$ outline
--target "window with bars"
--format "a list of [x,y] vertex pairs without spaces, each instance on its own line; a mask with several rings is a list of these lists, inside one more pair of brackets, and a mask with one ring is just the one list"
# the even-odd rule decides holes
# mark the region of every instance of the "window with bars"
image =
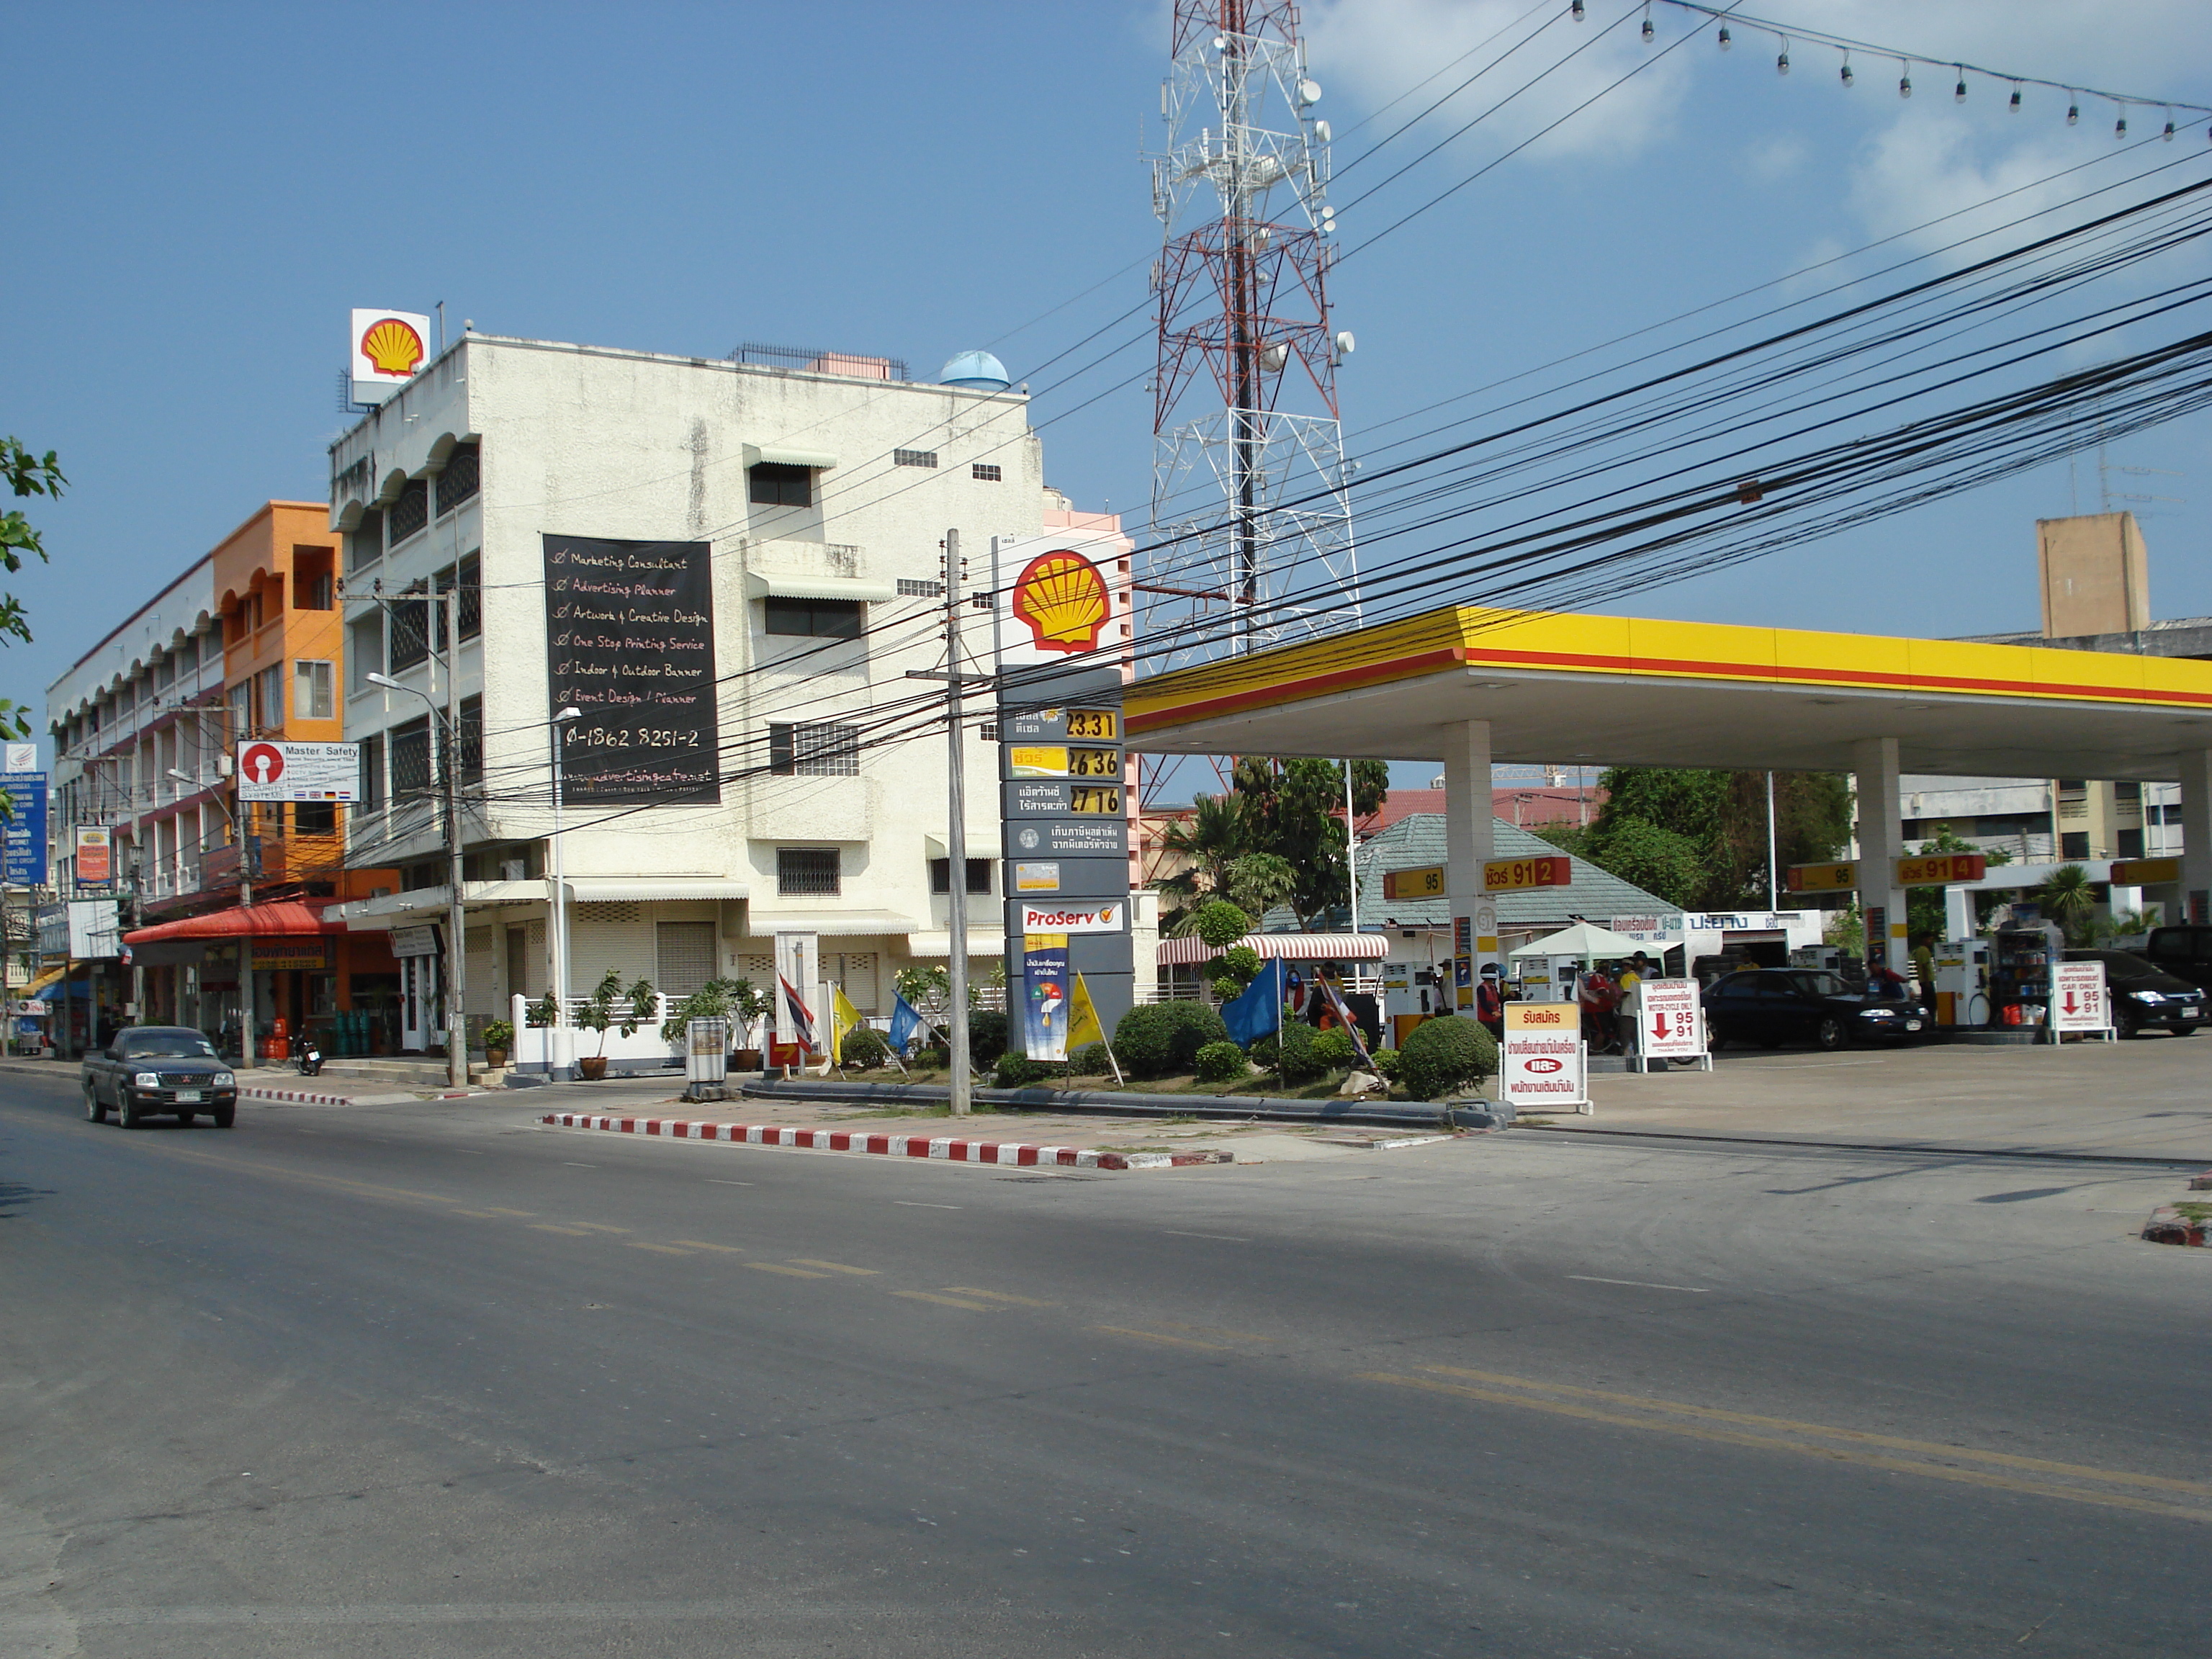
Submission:
[[971,465],[971,477],[977,481],[1002,482],[1002,469],[1000,465],[977,462]]
[[933,469],[938,466],[937,453],[908,449],[895,449],[894,462],[896,465]]
[[[477,638],[481,633],[481,602],[482,592],[479,554],[471,553],[459,562],[459,609],[457,622],[459,639]],[[440,595],[453,592],[456,568],[450,565],[436,574],[432,586]],[[446,620],[441,613],[435,620],[441,628]],[[438,643],[443,644],[442,635]]]
[[943,581],[899,578],[896,585],[898,595],[903,597],[942,598],[945,590]]
[[714,922],[701,921],[656,923],[656,988],[671,999],[690,996],[715,975],[716,950]]
[[390,729],[391,786],[394,798],[426,793],[433,786],[429,723],[427,714]]
[[457,744],[459,765],[459,781],[465,785],[482,783],[483,776],[483,697],[478,694],[462,698],[457,715]]
[[468,445],[456,448],[449,457],[445,468],[436,480],[436,512],[441,518],[463,501],[478,494],[480,484],[480,459],[478,446]]
[[382,807],[385,797],[384,760],[385,757],[385,737],[380,733],[363,738],[359,748],[358,805],[362,811],[372,811]]
[[777,851],[778,892],[782,896],[838,896],[841,891],[840,854],[837,848],[780,848]]
[[857,775],[860,732],[857,726],[828,723],[773,724],[769,727],[769,770],[773,775]]
[[389,602],[389,671],[395,673],[425,661],[429,653],[428,602],[422,595],[422,584],[416,583],[409,592]]
[[[991,859],[973,858],[965,860],[965,891],[971,896],[988,896],[991,891]],[[931,891],[933,895],[949,896],[951,883],[951,860],[946,857],[929,860]]]
[[386,512],[387,547],[395,547],[428,526],[430,515],[429,484],[427,478],[410,480]]

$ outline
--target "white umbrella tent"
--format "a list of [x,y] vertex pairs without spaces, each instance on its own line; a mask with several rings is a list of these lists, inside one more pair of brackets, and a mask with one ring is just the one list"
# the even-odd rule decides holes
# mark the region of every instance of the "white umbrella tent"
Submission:
[[1650,948],[1641,939],[1584,921],[1525,944],[1510,953],[1513,957],[1570,957],[1581,960],[1586,967],[1597,957],[1629,959],[1639,952],[1650,954]]

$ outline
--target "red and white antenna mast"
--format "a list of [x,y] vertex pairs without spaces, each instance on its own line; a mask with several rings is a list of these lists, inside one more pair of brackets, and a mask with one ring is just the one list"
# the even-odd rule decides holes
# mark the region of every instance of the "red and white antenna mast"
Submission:
[[1153,161],[1154,207],[1165,228],[1164,251],[1154,274],[1158,327],[1152,554],[1140,581],[1146,637],[1172,641],[1170,662],[1191,661],[1358,623],[1358,585],[1334,376],[1352,336],[1333,332],[1325,283],[1334,252],[1328,125],[1312,113],[1322,90],[1310,76],[1291,0],[1175,0],[1172,70],[1161,91],[1168,144]]

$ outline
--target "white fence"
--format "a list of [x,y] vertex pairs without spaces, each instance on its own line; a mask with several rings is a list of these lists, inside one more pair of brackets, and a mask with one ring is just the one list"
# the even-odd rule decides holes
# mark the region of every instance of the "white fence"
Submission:
[[[602,1047],[600,1034],[579,1026],[578,1017],[590,1005],[587,998],[572,998],[568,1009],[568,1025],[560,1028],[538,1027],[529,1024],[531,1000],[519,994],[511,998],[510,1019],[515,1029],[508,1064],[527,1073],[568,1069],[574,1060],[605,1054],[611,1073],[636,1073],[681,1068],[684,1059],[682,1031],[667,1024],[667,1016],[684,999],[656,994],[653,1018],[625,1037],[621,1028],[629,1011],[627,1001],[618,1001]],[[750,1031],[734,1018],[731,1020],[733,1047],[755,1048],[764,1033],[765,1019]]]

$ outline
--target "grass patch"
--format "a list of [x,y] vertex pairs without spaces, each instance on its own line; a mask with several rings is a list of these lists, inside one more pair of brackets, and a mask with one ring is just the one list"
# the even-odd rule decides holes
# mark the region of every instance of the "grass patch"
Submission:
[[[897,1104],[867,1109],[841,1114],[841,1121],[850,1119],[947,1118],[952,1115],[950,1102],[935,1103]],[[975,1102],[970,1109],[973,1115],[1012,1115],[1013,1109],[1003,1108],[989,1103]]]
[[2175,1212],[2190,1221],[2202,1223],[2212,1219],[2212,1202],[2191,1201],[2181,1201],[2170,1206]]

